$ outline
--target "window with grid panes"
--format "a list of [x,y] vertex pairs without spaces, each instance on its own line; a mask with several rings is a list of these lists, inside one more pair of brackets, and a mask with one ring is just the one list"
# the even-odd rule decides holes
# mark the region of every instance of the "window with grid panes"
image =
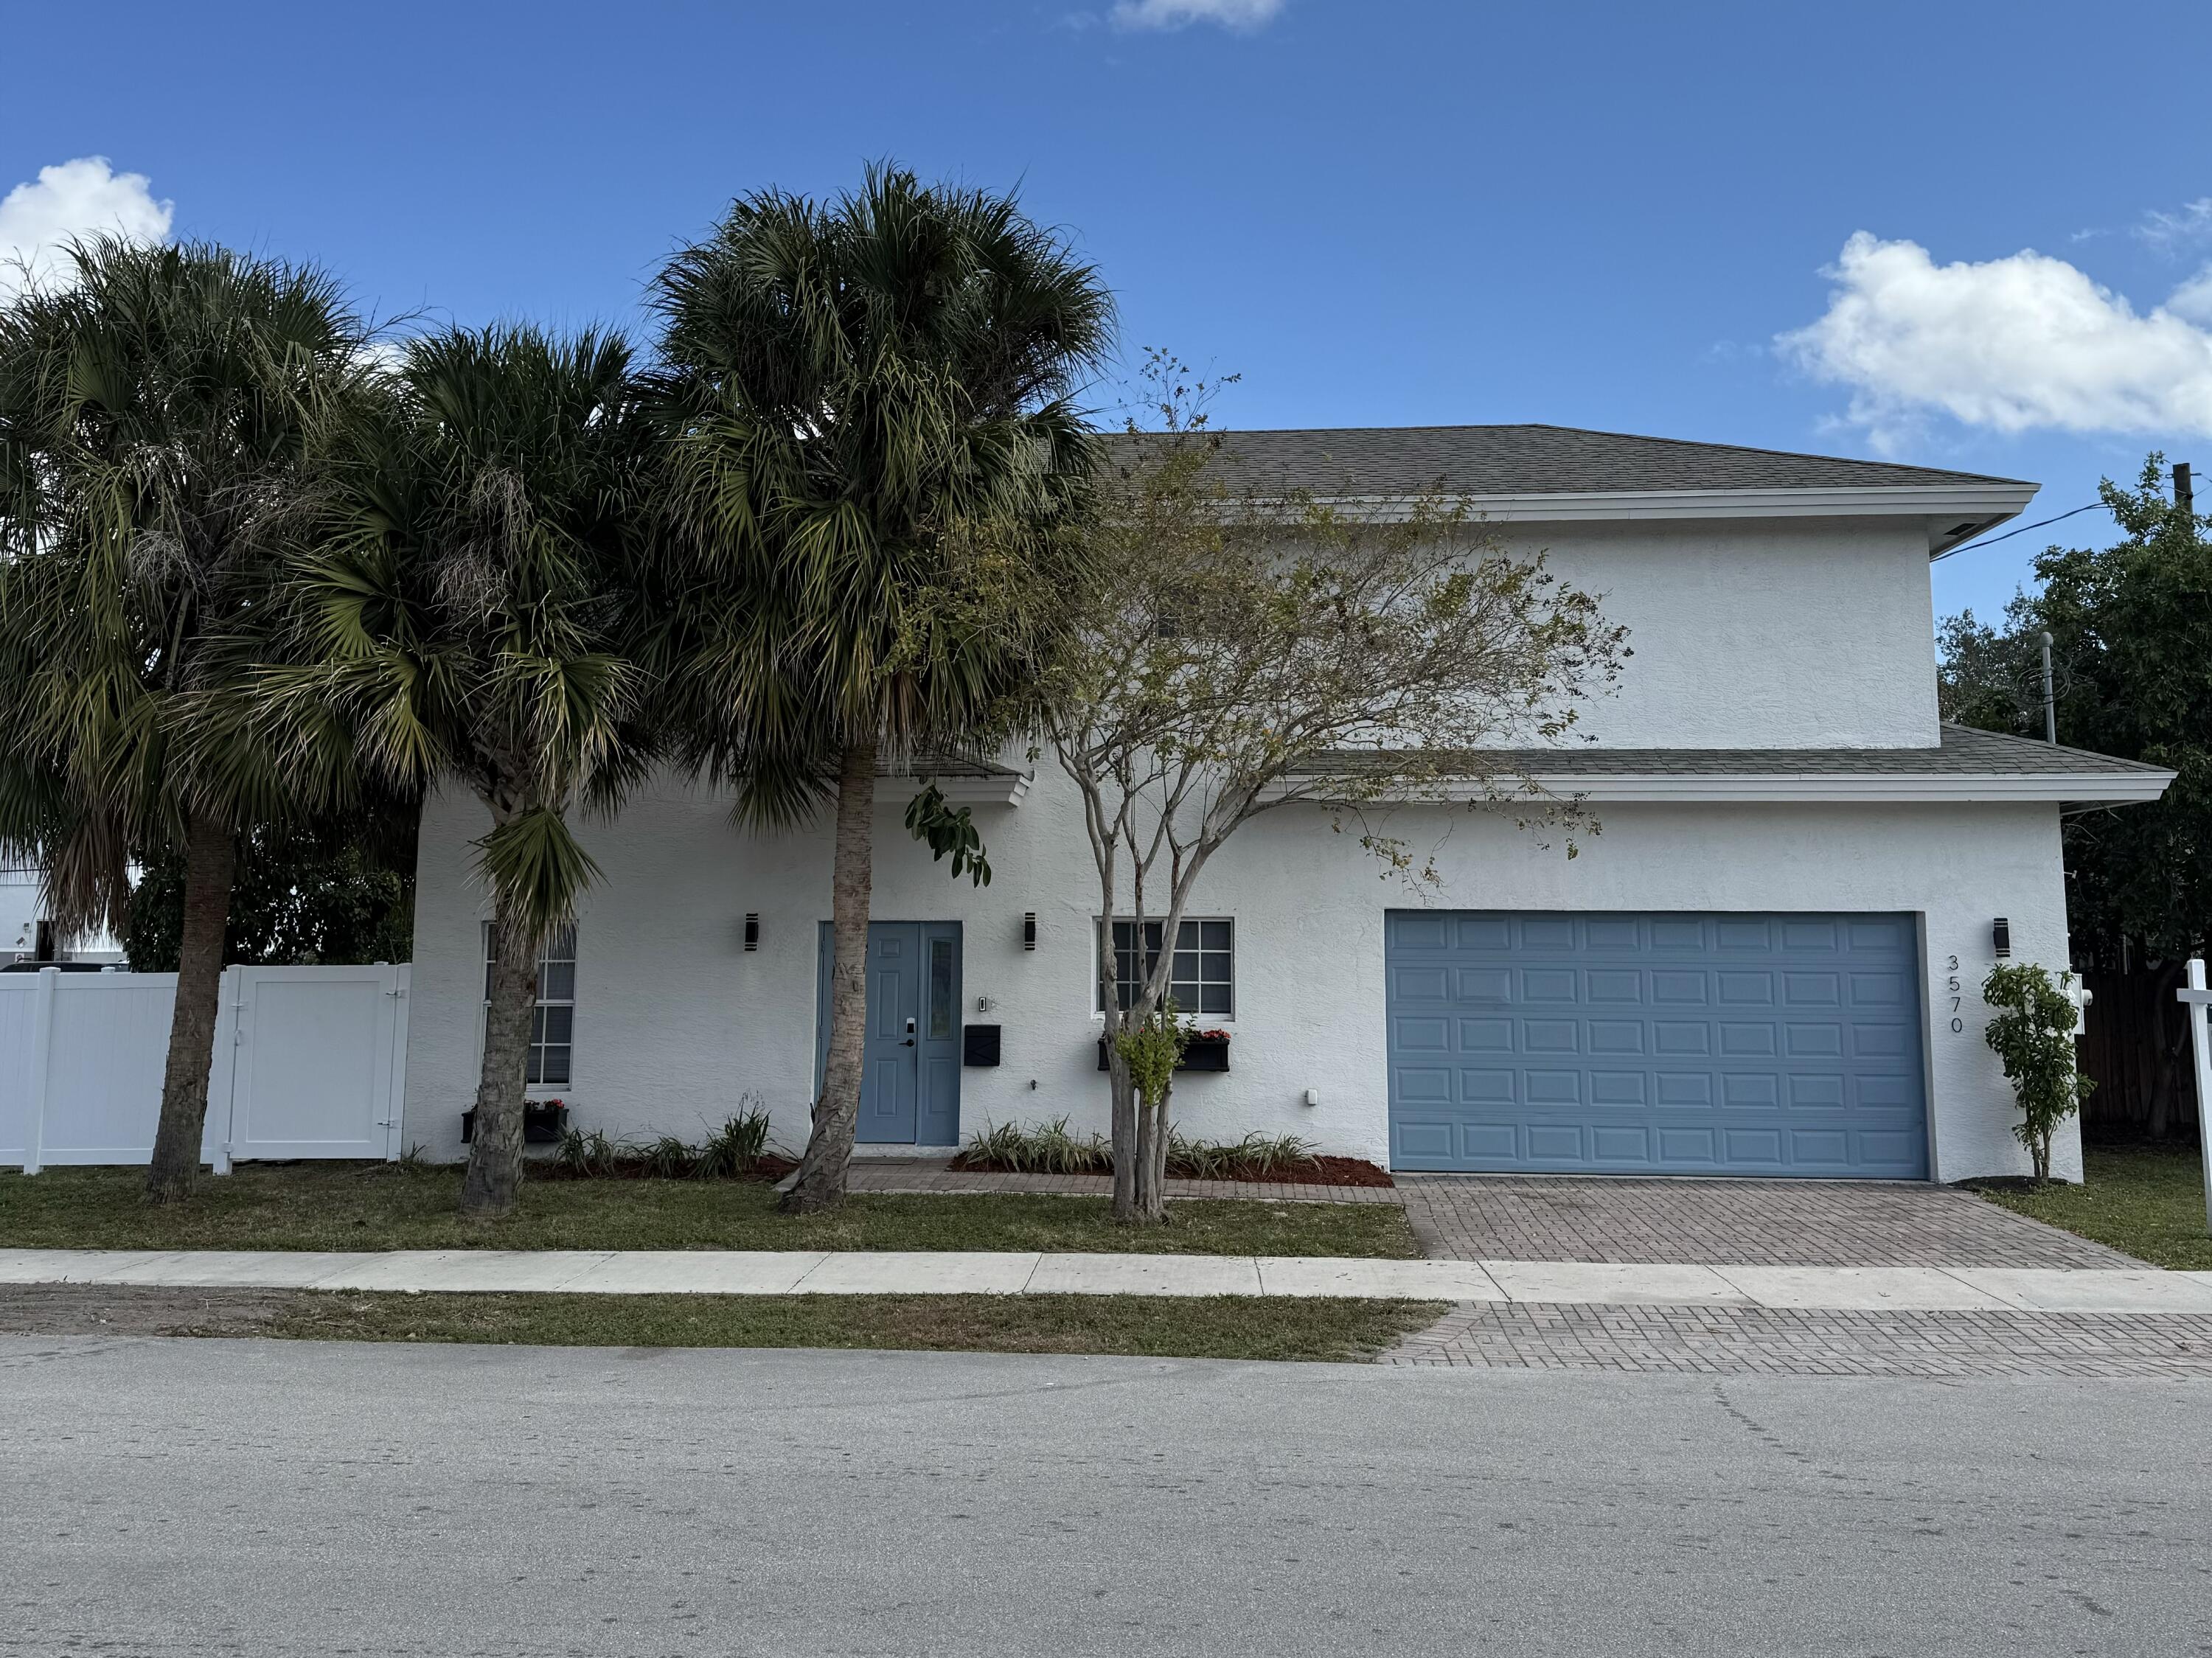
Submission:
[[[546,939],[538,959],[537,996],[526,1072],[526,1084],[532,1086],[567,1086],[571,1081],[576,929],[572,922],[556,929]],[[494,927],[487,922],[484,930],[486,962],[485,1002],[489,1006],[492,968],[497,957]]]
[[[1234,960],[1233,921],[1224,918],[1186,918],[1179,926],[1170,971],[1170,993],[1182,1015],[1232,1018],[1234,1012]],[[1145,922],[1145,955],[1140,963],[1136,946],[1136,922],[1116,919],[1113,927],[1116,990],[1120,1007],[1127,1007],[1138,998],[1146,975],[1158,961],[1163,934],[1160,922]]]

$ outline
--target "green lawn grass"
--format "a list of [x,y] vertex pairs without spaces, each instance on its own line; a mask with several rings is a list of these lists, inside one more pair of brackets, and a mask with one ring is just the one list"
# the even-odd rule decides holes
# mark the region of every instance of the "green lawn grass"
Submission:
[[1983,1193],[1991,1201],[2168,1268],[2212,1271],[2212,1236],[2208,1233],[2201,1162],[2196,1147],[2085,1147],[2085,1180],[2081,1185],[2052,1185],[2041,1189],[1988,1190]]
[[33,1176],[0,1173],[0,1248],[208,1248],[349,1250],[403,1248],[1030,1250],[1415,1258],[1421,1253],[1398,1206],[1206,1199],[1176,1202],[1163,1226],[1116,1227],[1103,1199],[1012,1194],[855,1195],[835,1212],[801,1218],[777,1214],[773,1189],[759,1182],[613,1180],[526,1181],[518,1214],[494,1224],[464,1220],[457,1212],[459,1170],[385,1164],[246,1165],[228,1177],[204,1176],[189,1205],[155,1209],[142,1202],[143,1174],[130,1169],[58,1169]]
[[293,1297],[261,1333],[296,1339],[585,1345],[881,1349],[1119,1355],[1336,1362],[1364,1360],[1444,1315],[1449,1303],[1436,1301],[1280,1297],[1171,1297],[1141,1296],[777,1296],[403,1295],[325,1292]]

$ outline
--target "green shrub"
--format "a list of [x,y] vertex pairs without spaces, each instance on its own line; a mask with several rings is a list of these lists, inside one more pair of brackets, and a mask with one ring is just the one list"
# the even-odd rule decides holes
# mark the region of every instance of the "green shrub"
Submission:
[[2024,1116],[2013,1132],[2030,1151],[2035,1179],[2040,1183],[2050,1179],[2051,1141],[2056,1128],[2078,1109],[2094,1085],[2078,1072],[2074,1036],[2079,1011],[2068,992],[2073,975],[2062,973],[2056,979],[2039,963],[2000,963],[1992,968],[1983,986],[1984,1001],[1997,1011],[1984,1032],[1987,1045],[1999,1054]]
[[573,1127],[563,1131],[554,1153],[553,1162],[563,1173],[578,1177],[612,1174],[629,1150],[611,1139],[603,1131],[594,1130],[587,1133]]
[[1079,1136],[1070,1131],[1066,1115],[1031,1128],[1012,1123],[986,1126],[971,1137],[955,1162],[958,1167],[988,1166],[1009,1171],[1060,1174],[1104,1173],[1112,1171],[1111,1145],[1101,1135]]
[[750,1174],[768,1155],[769,1140],[769,1113],[755,1102],[729,1119],[710,1136],[700,1151],[692,1172],[700,1179],[733,1178]]
[[1185,1139],[1179,1133],[1171,1133],[1167,1156],[1168,1170],[1175,1177],[1199,1179],[1237,1179],[1275,1174],[1291,1168],[1310,1166],[1316,1157],[1310,1143],[1293,1134],[1271,1138],[1255,1131],[1236,1144]]
[[658,1179],[678,1179],[689,1175],[700,1160],[700,1151],[678,1137],[664,1134],[648,1144],[640,1155],[645,1174],[649,1177]]

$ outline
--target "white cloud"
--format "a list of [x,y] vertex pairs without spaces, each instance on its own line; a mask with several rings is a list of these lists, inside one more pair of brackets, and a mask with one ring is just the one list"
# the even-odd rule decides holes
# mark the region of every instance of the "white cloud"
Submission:
[[2166,302],[2166,310],[2192,322],[2212,327],[2212,264],[2208,264],[2174,291]]
[[1109,15],[1119,27],[1177,30],[1195,22],[1212,22],[1238,32],[1250,32],[1264,27],[1279,13],[1285,0],[1117,0]]
[[2212,434],[2212,332],[2197,324],[2212,312],[2212,271],[2199,274],[2165,304],[2142,314],[2070,264],[2030,251],[1983,263],[1936,265],[1924,248],[1909,240],[1885,241],[1859,231],[1826,274],[1835,285],[1826,313],[1808,327],[1777,337],[1778,349],[1818,378],[1852,387],[1849,419],[1868,429],[1877,447],[1893,446],[1927,411],[1942,411],[1965,423],[2011,434],[2044,427],[2082,432]]
[[0,200],[0,300],[19,290],[26,279],[50,279],[59,267],[63,246],[71,238],[112,231],[134,241],[159,241],[167,235],[173,216],[173,203],[154,199],[145,174],[114,173],[105,157],[85,157],[41,168],[36,181],[19,184]]
[[2212,239],[2212,197],[2203,197],[2186,203],[2173,212],[2154,210],[2147,212],[2136,232],[2142,240],[2161,248],[2173,248]]

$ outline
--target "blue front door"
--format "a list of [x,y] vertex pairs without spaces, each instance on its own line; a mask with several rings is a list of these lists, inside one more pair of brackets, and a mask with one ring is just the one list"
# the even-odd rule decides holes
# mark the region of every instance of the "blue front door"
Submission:
[[[957,923],[872,922],[866,969],[866,1029],[856,1137],[860,1143],[951,1145],[957,1142],[959,1067],[960,929]],[[821,925],[817,981],[817,1094],[826,1061],[831,937],[829,923]]]

